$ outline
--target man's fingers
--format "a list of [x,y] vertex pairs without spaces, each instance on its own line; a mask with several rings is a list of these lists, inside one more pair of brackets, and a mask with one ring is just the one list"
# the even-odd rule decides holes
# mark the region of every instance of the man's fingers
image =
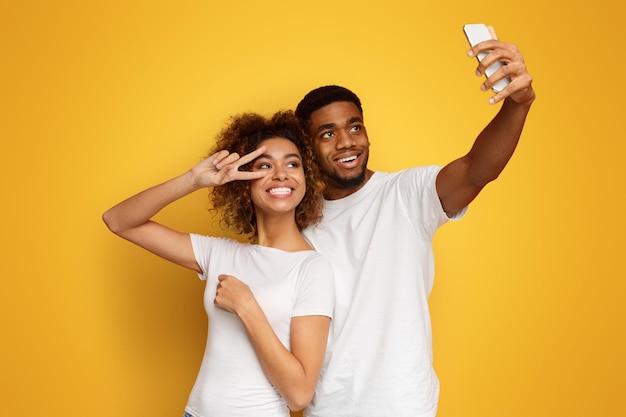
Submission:
[[487,26],[489,32],[493,39],[498,40],[498,39],[497,35],[493,26]]

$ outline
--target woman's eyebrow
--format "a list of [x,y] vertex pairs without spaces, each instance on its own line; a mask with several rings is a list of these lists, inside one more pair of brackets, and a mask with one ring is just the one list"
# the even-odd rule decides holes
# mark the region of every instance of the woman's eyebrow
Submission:
[[[289,153],[291,154],[287,154],[281,157],[282,159],[286,159],[294,157],[300,159],[301,159],[301,156],[297,153]],[[274,159],[271,155],[267,154],[262,154],[256,158],[256,160],[263,159],[270,159],[270,160]]]

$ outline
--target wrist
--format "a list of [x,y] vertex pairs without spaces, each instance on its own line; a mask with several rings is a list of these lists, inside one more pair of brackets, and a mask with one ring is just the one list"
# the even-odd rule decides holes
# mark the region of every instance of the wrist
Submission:
[[176,177],[169,181],[170,185],[170,189],[175,199],[180,198],[193,192],[200,188],[194,181],[194,177],[189,171]]
[[239,319],[245,324],[250,324],[258,320],[264,315],[261,309],[255,298],[251,294],[251,296],[241,300],[234,312]]
[[510,101],[517,105],[525,107],[530,108],[536,97],[534,89],[531,86],[528,90],[523,92],[523,94],[511,96],[507,98],[508,102],[510,98]]
[[181,181],[181,186],[185,188],[188,192],[192,192],[197,190],[203,188],[198,179],[194,173],[192,169],[183,174],[179,177]]

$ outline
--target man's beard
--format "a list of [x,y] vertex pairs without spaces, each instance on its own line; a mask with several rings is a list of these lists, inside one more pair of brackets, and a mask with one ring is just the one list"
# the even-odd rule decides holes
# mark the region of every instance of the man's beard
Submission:
[[333,172],[325,172],[327,180],[335,184],[338,188],[343,189],[349,189],[360,186],[364,183],[366,176],[367,159],[363,163],[361,171],[357,176],[353,177],[342,177],[337,174]]

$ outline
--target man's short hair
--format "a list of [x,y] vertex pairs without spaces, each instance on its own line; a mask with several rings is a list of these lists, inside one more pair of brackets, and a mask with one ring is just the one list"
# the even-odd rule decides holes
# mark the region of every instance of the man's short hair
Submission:
[[356,94],[344,87],[333,85],[327,85],[315,89],[306,94],[296,107],[295,114],[304,130],[308,130],[312,113],[325,106],[337,102],[350,102],[356,105],[362,116],[363,112],[360,100]]

